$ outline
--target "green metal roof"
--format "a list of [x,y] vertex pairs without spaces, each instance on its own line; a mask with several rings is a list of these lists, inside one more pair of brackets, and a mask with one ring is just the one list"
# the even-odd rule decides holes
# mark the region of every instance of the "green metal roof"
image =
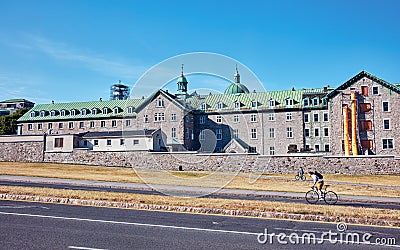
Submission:
[[[224,112],[240,110],[252,110],[252,102],[255,101],[257,106],[256,109],[273,109],[296,108],[303,108],[303,94],[325,94],[324,88],[317,88],[315,89],[289,90],[247,93],[231,94],[214,94],[198,96],[193,96],[187,100],[193,109],[201,109],[203,104],[206,103],[206,112],[224,111]],[[293,99],[293,105],[286,105],[286,99]],[[270,100],[275,101],[275,107],[270,107]],[[222,103],[222,108],[218,110],[218,103]],[[239,102],[239,107],[235,109],[235,103]]]
[[25,99],[9,99],[7,100],[2,101],[2,103],[8,103],[21,102],[25,102],[34,103],[30,101]]
[[[98,118],[132,116],[136,116],[136,109],[139,105],[145,101],[145,99],[129,99],[127,100],[116,100],[102,101],[80,102],[63,103],[43,104],[39,104],[34,107],[20,118],[18,122],[30,121],[57,120],[68,120],[79,119]],[[113,111],[116,106],[118,109],[118,113],[115,115]],[[109,111],[105,114],[103,114],[103,108],[107,108]],[[97,109],[96,115],[91,113],[92,109]],[[86,109],[86,116],[81,113],[82,109]],[[40,116],[40,111],[45,111],[45,116]],[[132,113],[128,113],[128,108],[133,107]],[[61,116],[62,109],[66,111],[64,116]],[[56,111],[54,116],[51,116],[51,111]],[[75,110],[76,114],[72,115],[70,111]],[[31,117],[31,112],[35,112],[35,116]]]

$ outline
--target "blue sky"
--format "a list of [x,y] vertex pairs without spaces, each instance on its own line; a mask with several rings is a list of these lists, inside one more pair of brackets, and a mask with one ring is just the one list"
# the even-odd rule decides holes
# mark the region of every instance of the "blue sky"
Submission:
[[[400,11],[400,1],[394,0],[372,1],[250,1],[115,1],[95,0],[41,1],[0,0],[0,100],[12,98],[25,98],[38,103],[80,101],[108,99],[110,85],[120,80],[132,87],[140,76],[153,66],[164,60],[184,53],[197,52],[210,52],[225,55],[248,67],[260,80],[266,90],[320,87],[326,85],[337,86],[362,70],[366,70],[385,80],[394,83],[400,82],[400,21],[398,15]],[[189,86],[224,89],[229,83],[216,84],[211,81],[188,76]],[[181,65],[177,63],[174,74],[179,75]],[[232,77],[236,66],[232,65]],[[246,84],[246,79],[242,76],[242,82]],[[186,63],[185,68],[191,66]]]

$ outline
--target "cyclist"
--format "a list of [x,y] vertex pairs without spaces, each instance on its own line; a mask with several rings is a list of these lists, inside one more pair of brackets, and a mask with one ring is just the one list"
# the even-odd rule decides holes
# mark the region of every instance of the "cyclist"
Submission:
[[302,167],[300,167],[298,174],[298,175],[300,178],[304,175],[304,171]]
[[312,171],[308,173],[311,178],[312,178],[314,183],[313,184],[312,188],[316,188],[320,198],[322,199],[322,188],[324,184],[323,178],[321,174],[316,171],[312,172]]

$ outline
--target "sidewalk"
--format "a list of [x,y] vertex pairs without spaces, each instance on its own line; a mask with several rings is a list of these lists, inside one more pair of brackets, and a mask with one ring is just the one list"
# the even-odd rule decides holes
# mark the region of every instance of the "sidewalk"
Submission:
[[[64,179],[58,178],[52,178],[34,177],[20,176],[0,175],[0,181],[23,182],[32,183],[55,184],[81,186],[103,188],[114,188],[138,190],[152,190],[171,195],[182,196],[201,196],[211,194],[226,195],[249,196],[258,196],[279,197],[295,199],[304,199],[305,193],[289,192],[266,191],[217,188],[198,187],[190,186],[174,186],[154,184],[129,183],[115,182],[110,182],[87,180]],[[393,203],[400,204],[400,198],[383,197],[373,196],[358,196],[342,195],[338,194],[340,200],[345,201],[371,202],[374,203]]]

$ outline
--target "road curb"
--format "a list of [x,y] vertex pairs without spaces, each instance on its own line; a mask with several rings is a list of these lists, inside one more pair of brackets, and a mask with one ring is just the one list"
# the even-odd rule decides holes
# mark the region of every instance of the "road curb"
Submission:
[[334,223],[341,222],[352,224],[356,224],[380,226],[400,227],[400,221],[389,221],[376,219],[362,218],[350,218],[348,217],[344,218],[333,216],[329,216],[306,214],[293,214],[273,212],[248,211],[244,210],[234,210],[218,208],[205,208],[181,206],[161,205],[141,203],[118,202],[114,202],[94,200],[77,199],[54,197],[23,195],[4,194],[0,194],[0,199],[18,201],[24,201],[48,203],[86,206],[114,208],[133,209],[141,210],[164,211],[186,213],[233,216],[265,218],[307,221],[330,222]]

